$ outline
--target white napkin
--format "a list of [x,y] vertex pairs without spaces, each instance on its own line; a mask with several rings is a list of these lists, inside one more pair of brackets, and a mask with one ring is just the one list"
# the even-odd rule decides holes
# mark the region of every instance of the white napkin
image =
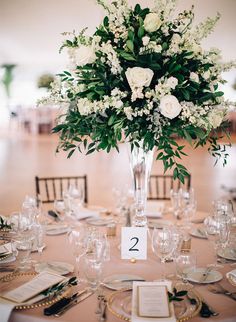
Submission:
[[11,243],[7,243],[0,246],[0,254],[2,254],[7,253],[5,254],[10,253],[11,253]]
[[161,218],[163,213],[164,207],[164,202],[154,201],[149,201],[147,202],[146,211],[146,216],[148,217],[157,218]]
[[231,276],[232,278],[236,279],[236,269],[235,269],[231,271],[226,274],[227,276]]
[[5,299],[1,298],[0,299],[0,306],[1,318],[1,322],[8,322],[8,321],[10,318],[11,313],[15,306],[15,304]]
[[134,322],[176,322],[176,318],[175,316],[173,303],[170,303],[170,308],[171,316],[167,318],[154,318],[142,317],[138,316],[137,311],[137,294],[138,286],[144,286],[153,285],[151,286],[160,285],[165,285],[170,292],[171,290],[171,282],[169,281],[164,281],[162,282],[133,282],[132,303],[132,314],[131,321]]
[[91,210],[83,207],[79,207],[74,209],[74,213],[75,217],[79,220],[84,219],[90,217],[97,217],[99,216],[99,212],[94,210]]

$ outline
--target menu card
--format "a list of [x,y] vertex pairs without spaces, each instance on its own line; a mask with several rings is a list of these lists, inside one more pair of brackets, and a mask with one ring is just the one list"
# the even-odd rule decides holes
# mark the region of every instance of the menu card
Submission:
[[52,286],[59,283],[65,279],[66,278],[62,276],[51,272],[44,271],[31,280],[16,288],[3,294],[2,297],[18,303],[22,303],[38,294]]
[[[176,320],[173,303],[171,302],[165,306],[167,300],[166,290],[171,291],[171,281],[156,281],[154,282],[133,282],[132,303],[132,314],[131,321],[134,322],[176,322]],[[152,293],[154,297],[159,294],[162,297],[157,301],[156,299],[152,299],[150,294],[148,292]],[[169,315],[164,316],[166,312],[167,315],[169,306]],[[147,287],[152,287],[148,290]],[[141,316],[140,313],[145,315]],[[164,296],[162,293],[164,290]]]
[[139,316],[150,317],[169,317],[170,315],[169,300],[168,301],[167,287],[164,285],[148,285],[146,286],[138,286],[138,314]]

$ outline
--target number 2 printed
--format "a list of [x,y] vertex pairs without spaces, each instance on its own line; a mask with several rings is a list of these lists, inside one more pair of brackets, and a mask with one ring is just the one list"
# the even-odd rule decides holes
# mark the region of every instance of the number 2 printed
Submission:
[[138,248],[134,248],[138,243],[139,242],[139,238],[137,237],[133,237],[130,239],[131,241],[135,240],[134,244],[132,244],[134,245],[130,247],[129,250],[130,251],[139,251],[139,249]]

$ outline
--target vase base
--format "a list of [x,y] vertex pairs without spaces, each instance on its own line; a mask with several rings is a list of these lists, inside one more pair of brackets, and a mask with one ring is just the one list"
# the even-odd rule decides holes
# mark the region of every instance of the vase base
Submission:
[[147,217],[145,216],[134,216],[133,220],[132,221],[132,226],[137,227],[147,227]]

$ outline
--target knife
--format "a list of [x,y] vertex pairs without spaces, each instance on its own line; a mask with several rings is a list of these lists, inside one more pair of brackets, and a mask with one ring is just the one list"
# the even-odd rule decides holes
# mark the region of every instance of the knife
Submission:
[[87,289],[86,289],[82,291],[78,293],[79,292],[74,293],[72,296],[68,297],[64,297],[60,300],[48,307],[44,309],[44,315],[45,315],[49,316],[57,313],[58,312],[67,305],[80,296],[87,292]]
[[48,211],[48,215],[49,215],[55,219],[56,221],[60,221],[60,217],[59,216],[55,211],[51,210]]
[[200,283],[205,282],[209,274],[213,268],[211,265],[210,267],[206,268],[207,269],[203,272],[201,277],[199,281]]
[[63,314],[68,310],[74,306],[78,304],[93,294],[94,294],[94,291],[90,290],[91,291],[87,291],[86,293],[76,297],[69,303],[61,308],[58,312],[54,314],[55,317],[59,317]]

